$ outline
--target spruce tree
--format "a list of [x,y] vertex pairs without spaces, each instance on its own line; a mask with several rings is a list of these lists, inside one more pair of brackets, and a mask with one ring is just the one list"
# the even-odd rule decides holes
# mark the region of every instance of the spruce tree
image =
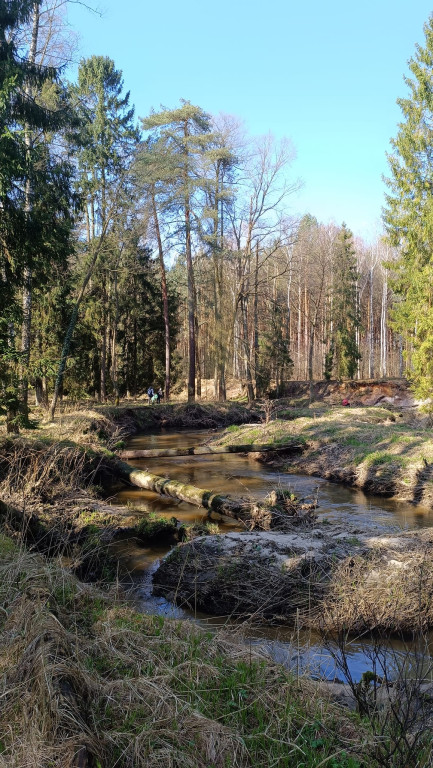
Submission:
[[409,374],[413,380],[416,392],[421,396],[431,396],[433,381],[433,148],[433,14],[424,26],[425,46],[417,45],[415,55],[409,62],[410,76],[404,78],[409,92],[407,97],[398,100],[403,116],[395,139],[391,141],[392,151],[388,156],[390,175],[386,182],[390,191],[386,198],[384,220],[390,243],[399,249],[399,259],[392,265],[395,272],[393,287],[399,298],[393,311],[393,322],[395,329],[402,333],[413,348],[411,359],[412,369]]
[[[30,350],[30,304],[26,301],[26,342],[19,351],[17,327],[23,318],[20,292],[31,296],[31,284],[42,283],[53,261],[68,258],[71,221],[70,167],[63,160],[54,156],[50,143],[50,136],[70,122],[64,91],[58,83],[56,68],[38,66],[32,53],[26,57],[16,46],[19,30],[31,20],[38,17],[39,2],[6,2],[0,1],[0,288],[0,361],[1,399],[8,414],[8,429],[17,430],[19,420],[27,421],[27,381]],[[39,95],[50,86],[55,88],[55,106],[48,106]],[[23,386],[18,390],[19,377]]]
[[357,269],[355,251],[353,245],[353,235],[344,222],[336,239],[334,258],[333,332],[331,347],[333,351],[333,360],[337,377],[354,378],[360,356],[357,341],[357,331],[360,323],[357,302]]
[[93,56],[81,61],[78,73],[78,85],[72,88],[76,100],[75,107],[81,119],[81,127],[76,148],[78,165],[78,187],[85,201],[86,231],[88,242],[99,236],[105,226],[107,217],[112,216],[112,192],[117,189],[119,179],[123,179],[123,185],[127,184],[125,172],[131,162],[140,135],[134,123],[134,109],[130,104],[130,92],[123,93],[122,71],[116,69],[113,61],[109,57]]

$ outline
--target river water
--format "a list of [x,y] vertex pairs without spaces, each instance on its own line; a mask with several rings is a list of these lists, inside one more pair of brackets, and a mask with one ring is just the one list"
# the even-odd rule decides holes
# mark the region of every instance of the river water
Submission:
[[[362,491],[348,488],[309,476],[281,473],[245,455],[235,454],[173,457],[150,459],[133,459],[131,463],[152,473],[214,491],[243,497],[263,498],[274,488],[290,489],[299,497],[318,497],[318,520],[350,521],[352,530],[359,523],[360,531],[371,525],[371,530],[387,532],[433,526],[433,513],[426,508],[365,495]],[[307,671],[314,676],[330,679],[345,679],[338,664],[339,653],[336,646],[324,649],[320,638],[311,631],[306,632],[299,628],[292,629],[267,627],[246,629],[235,622],[198,613],[194,614],[170,603],[162,598],[152,597],[152,576],[161,558],[168,552],[169,547],[144,547],[121,542],[114,546],[121,563],[128,572],[133,574],[136,605],[139,610],[172,618],[195,620],[207,626],[224,627],[225,631],[242,633],[246,642],[280,662],[301,672]],[[176,517],[182,524],[208,519],[205,510],[137,488],[120,489],[112,498],[113,503],[127,505],[135,513],[147,515],[151,513],[168,518]],[[128,442],[128,449],[171,448],[183,448],[200,445],[216,432],[195,431],[163,432],[156,435],[137,435]],[[377,661],[377,648],[360,638],[350,640],[346,650],[351,674],[358,681],[364,671],[371,670]],[[398,640],[388,644],[385,660],[388,677],[391,669],[407,663],[407,646]],[[217,514],[213,517],[222,532],[241,529],[235,521]],[[378,674],[383,674],[385,670],[377,668]],[[414,655],[413,664],[418,663]]]

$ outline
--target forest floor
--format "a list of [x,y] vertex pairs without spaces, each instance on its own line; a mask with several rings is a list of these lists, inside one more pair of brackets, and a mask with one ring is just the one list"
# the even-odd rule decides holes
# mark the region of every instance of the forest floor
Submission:
[[[2,671],[0,701],[0,768],[130,768],[169,766],[187,768],[228,768],[257,766],[357,768],[384,765],[383,751],[387,736],[376,739],[369,724],[331,702],[329,692],[306,678],[301,679],[257,655],[225,629],[215,635],[189,623],[136,613],[117,582],[116,566],[99,531],[119,528],[118,510],[108,511],[99,497],[127,437],[138,431],[154,431],[160,428],[229,428],[219,441],[275,443],[274,461],[279,460],[278,445],[295,439],[305,445],[303,453],[290,459],[290,469],[324,474],[332,469],[339,481],[355,483],[359,467],[369,468],[371,481],[389,476],[384,493],[400,493],[400,486],[415,500],[412,475],[427,470],[433,458],[432,434],[423,421],[383,408],[338,408],[323,402],[310,405],[286,400],[250,408],[238,403],[185,405],[98,407],[62,411],[53,426],[40,423],[18,437],[0,437],[0,665]],[[420,745],[413,765],[427,765],[428,758]],[[421,499],[426,502],[431,475],[423,477]],[[398,487],[391,484],[395,466],[398,470]]]

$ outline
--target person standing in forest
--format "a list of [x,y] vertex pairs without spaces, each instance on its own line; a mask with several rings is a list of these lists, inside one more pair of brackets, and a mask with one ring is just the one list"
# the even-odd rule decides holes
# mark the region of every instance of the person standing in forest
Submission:
[[153,404],[152,403],[152,399],[154,395],[154,390],[152,386],[149,386],[148,390],[147,391],[149,405]]

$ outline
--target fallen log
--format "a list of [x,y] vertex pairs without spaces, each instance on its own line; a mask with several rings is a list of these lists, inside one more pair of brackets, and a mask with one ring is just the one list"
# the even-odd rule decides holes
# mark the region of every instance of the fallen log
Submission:
[[117,464],[120,476],[134,486],[189,503],[245,522],[251,518],[250,503],[247,499],[231,497],[227,495],[221,495],[213,491],[204,489],[188,484],[172,480],[166,477],[162,477],[134,467],[120,460]]
[[[295,518],[308,522],[317,504],[311,503],[305,504],[301,501],[293,500],[287,500],[284,492],[274,492],[275,500],[271,494],[269,498],[270,504],[261,504],[245,498],[219,494],[211,490],[204,489],[188,484],[172,480],[134,467],[123,461],[118,461],[117,466],[120,477],[135,486],[165,496],[177,499],[232,518],[241,521],[250,530],[256,528],[264,530],[277,529],[281,530],[289,521],[293,522]],[[283,509],[277,506],[279,495],[286,502]]]
[[306,447],[301,444],[290,443],[285,445],[265,444],[252,444],[240,445],[218,446],[202,445],[185,448],[140,449],[136,450],[127,450],[123,451],[119,454],[122,459],[171,457],[194,455],[259,452],[273,451],[278,452],[296,452],[301,451]]

